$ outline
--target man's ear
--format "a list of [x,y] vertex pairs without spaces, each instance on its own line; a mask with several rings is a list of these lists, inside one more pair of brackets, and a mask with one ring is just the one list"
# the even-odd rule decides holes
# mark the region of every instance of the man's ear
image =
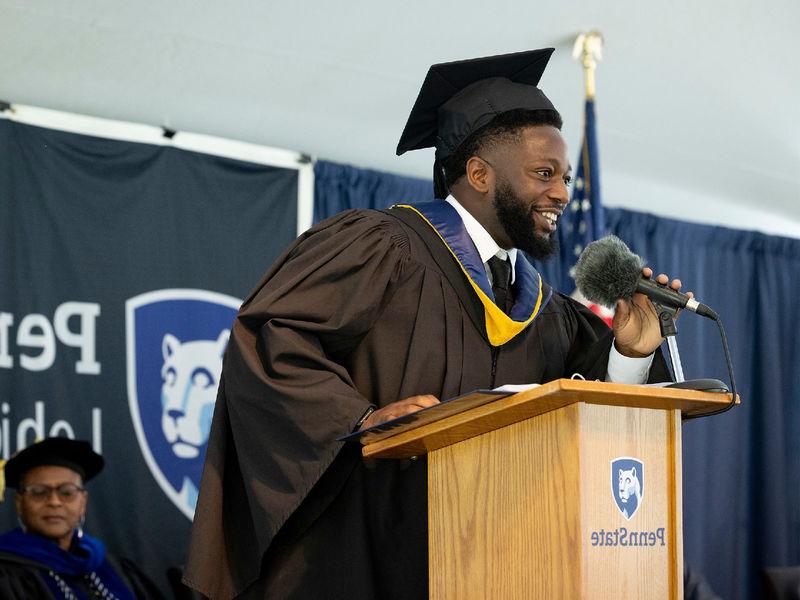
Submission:
[[484,160],[477,156],[473,156],[466,162],[466,171],[465,175],[467,183],[476,191],[482,193],[486,193],[493,187],[494,181],[494,173],[490,166]]

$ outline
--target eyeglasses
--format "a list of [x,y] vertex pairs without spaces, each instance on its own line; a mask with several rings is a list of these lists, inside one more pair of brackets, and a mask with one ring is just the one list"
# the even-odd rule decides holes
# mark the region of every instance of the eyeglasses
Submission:
[[40,484],[27,485],[20,489],[20,493],[30,496],[33,501],[40,502],[48,501],[54,491],[61,502],[69,503],[74,500],[81,493],[85,491],[85,488],[77,485],[68,483],[55,486],[51,486]]

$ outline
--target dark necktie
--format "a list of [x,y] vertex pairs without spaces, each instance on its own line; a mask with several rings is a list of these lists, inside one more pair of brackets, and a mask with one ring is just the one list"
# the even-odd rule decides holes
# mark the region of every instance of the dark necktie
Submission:
[[511,273],[511,265],[508,258],[502,259],[496,256],[494,256],[487,261],[493,278],[492,290],[495,298],[495,303],[504,313],[508,314],[508,301]]

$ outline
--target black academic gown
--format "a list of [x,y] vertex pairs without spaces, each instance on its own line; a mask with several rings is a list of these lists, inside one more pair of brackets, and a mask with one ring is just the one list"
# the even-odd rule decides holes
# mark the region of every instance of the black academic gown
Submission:
[[[22,556],[4,552],[0,552],[0,600],[57,600],[45,582],[50,566]],[[139,569],[137,565],[128,559],[116,560],[108,556],[106,558],[116,573],[138,600],[166,600],[152,581]],[[91,595],[89,588],[85,586],[80,590],[87,598]]]
[[[483,308],[455,260],[433,230],[410,211],[395,210],[386,212],[348,211],[323,222],[299,238],[276,263],[245,302],[235,322],[225,360],[194,523],[185,581],[211,598],[343,598],[359,600],[427,598],[427,479],[425,459],[362,461],[357,445],[343,447],[336,438],[351,431],[370,403],[380,406],[421,393],[447,399],[475,389],[511,383],[544,382],[578,373],[589,379],[604,378],[612,336],[607,326],[584,306],[557,292],[531,326],[498,349],[491,346],[485,333]],[[651,380],[669,379],[660,356],[651,370]]]

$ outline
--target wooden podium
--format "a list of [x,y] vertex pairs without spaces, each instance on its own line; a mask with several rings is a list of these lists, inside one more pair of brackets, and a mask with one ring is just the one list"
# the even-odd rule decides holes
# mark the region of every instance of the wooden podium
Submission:
[[681,415],[707,414],[723,408],[730,400],[730,394],[561,379],[363,446],[364,457],[399,458],[428,454],[429,579],[430,599],[657,599],[683,598],[682,498],[681,479]]

